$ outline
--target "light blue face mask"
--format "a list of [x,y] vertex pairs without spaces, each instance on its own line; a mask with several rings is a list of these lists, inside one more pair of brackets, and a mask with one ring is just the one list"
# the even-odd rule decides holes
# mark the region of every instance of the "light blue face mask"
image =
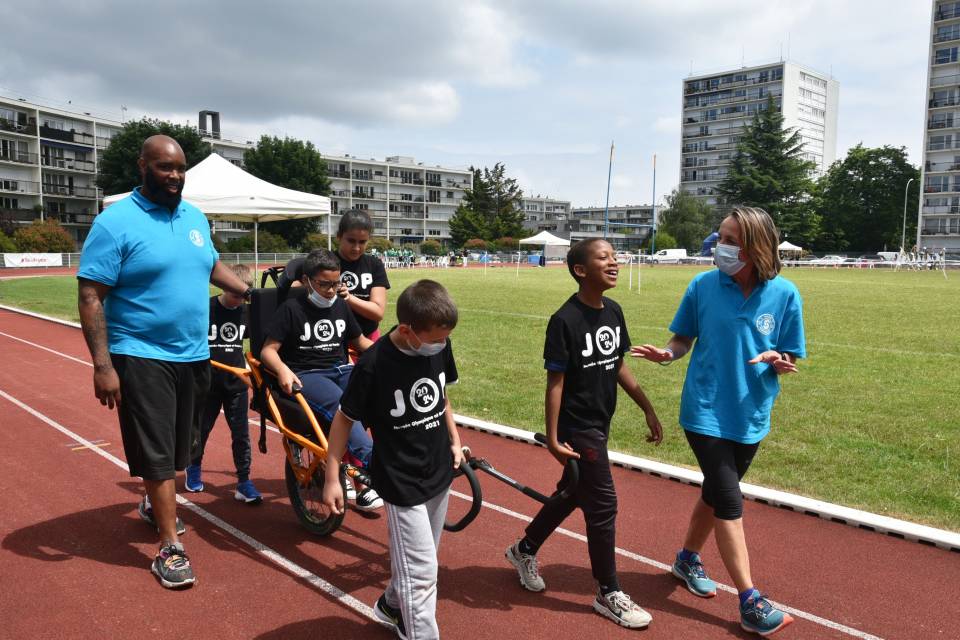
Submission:
[[324,297],[315,291],[308,280],[308,286],[309,290],[308,299],[313,305],[321,309],[331,308],[337,299],[337,295],[329,299]]
[[715,250],[714,261],[719,270],[727,275],[732,276],[739,272],[746,266],[745,262],[739,260],[740,247],[733,245],[729,245],[718,243]]
[[[421,342],[420,346],[415,348],[411,344],[409,349],[397,347],[403,353],[410,356],[417,356],[428,357],[439,354],[446,347],[446,339],[442,342],[438,343],[429,343]],[[410,344],[408,340],[408,345]]]

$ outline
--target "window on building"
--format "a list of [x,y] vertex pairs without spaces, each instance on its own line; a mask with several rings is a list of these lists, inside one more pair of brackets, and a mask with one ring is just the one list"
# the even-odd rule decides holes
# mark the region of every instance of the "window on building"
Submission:
[[934,64],[941,64],[957,62],[958,47],[947,48],[939,49],[935,51]]
[[11,210],[19,209],[19,202],[18,198],[0,197],[0,209]]

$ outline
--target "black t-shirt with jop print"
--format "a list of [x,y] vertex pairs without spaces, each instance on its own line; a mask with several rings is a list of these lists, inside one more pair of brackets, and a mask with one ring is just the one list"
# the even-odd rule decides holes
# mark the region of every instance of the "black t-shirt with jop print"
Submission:
[[[209,315],[208,342],[210,353],[210,359],[220,363],[244,369],[243,348],[243,341],[246,336],[247,314],[247,305],[243,304],[234,309],[229,309],[221,304],[218,296],[212,296],[210,300]],[[247,387],[240,378],[216,368],[212,368],[211,389],[223,389],[229,391],[242,391]]]
[[[388,290],[390,286],[382,261],[376,256],[365,254],[355,261],[349,262],[338,254],[341,264],[341,275],[340,279],[347,287],[351,294],[364,301],[370,301],[370,292],[373,287],[383,287]],[[379,323],[355,313],[364,335],[369,335],[377,329]]]
[[361,335],[361,330],[347,304],[338,297],[331,308],[321,309],[313,305],[305,295],[288,298],[277,310],[266,329],[266,336],[281,343],[278,352],[281,359],[292,371],[297,372],[318,369],[327,369],[348,362],[348,343]]
[[440,353],[429,357],[405,355],[394,345],[388,333],[362,354],[353,371],[346,390],[341,398],[340,410],[351,419],[360,421],[373,432],[374,446],[369,470],[376,490],[385,501],[398,506],[410,506],[424,503],[448,488],[453,478],[453,460],[445,414],[446,397],[445,386],[456,382],[458,378],[450,341]]
[[602,298],[603,309],[596,309],[584,304],[574,294],[550,319],[547,329],[544,350],[544,366],[547,370],[564,372],[564,380],[558,426],[559,435],[578,429],[595,428],[607,433],[617,403],[617,377],[620,360],[629,349],[630,342],[622,310],[618,303],[606,297]]

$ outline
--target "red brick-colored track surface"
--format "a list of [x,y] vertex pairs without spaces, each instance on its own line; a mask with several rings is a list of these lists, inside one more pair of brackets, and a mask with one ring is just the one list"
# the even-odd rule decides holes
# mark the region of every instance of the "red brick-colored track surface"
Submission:
[[[221,423],[214,429],[204,461],[205,493],[183,495],[198,507],[178,510],[189,530],[183,539],[198,574],[198,584],[183,593],[163,590],[148,570],[156,545],[156,534],[135,515],[141,485],[112,461],[81,445],[52,422],[123,460],[115,416],[93,398],[89,359],[79,330],[0,310],[0,423],[4,437],[0,483],[0,638],[326,638],[390,638],[392,634],[364,615],[381,592],[389,575],[385,518],[349,512],[342,528],[329,538],[313,538],[298,525],[285,494],[279,437],[271,432],[269,454],[254,453],[252,477],[266,500],[253,507],[234,502],[228,429]],[[656,563],[670,563],[698,489],[618,468],[613,470],[619,493],[618,558],[622,587],[655,616],[651,627],[642,633],[619,628],[591,612],[592,583],[579,514],[564,523],[573,535],[557,532],[540,552],[548,590],[542,594],[524,593],[503,554],[538,505],[510,488],[481,475],[487,507],[465,532],[445,535],[442,542],[438,620],[447,638],[630,638],[747,638],[736,622],[736,596],[723,590],[712,600],[696,599]],[[960,555],[749,502],[744,506],[755,581],[771,598],[803,613],[796,623],[777,635],[782,638],[956,638],[960,607],[957,597]],[[464,429],[462,440],[504,472],[546,492],[557,479],[559,468],[543,449]],[[713,578],[731,584],[712,544],[703,553]],[[452,496],[451,510],[463,511],[467,503]]]

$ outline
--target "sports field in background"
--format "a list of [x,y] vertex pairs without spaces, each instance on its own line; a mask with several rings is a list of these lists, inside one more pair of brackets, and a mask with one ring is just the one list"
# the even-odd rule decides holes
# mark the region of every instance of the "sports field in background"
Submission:
[[[797,284],[804,299],[809,359],[800,362],[800,373],[782,379],[782,392],[774,410],[772,434],[766,439],[746,481],[862,509],[960,531],[960,321],[960,273],[900,272],[875,270],[791,269],[783,274]],[[410,281],[429,276],[447,285],[462,313],[453,337],[461,383],[450,390],[451,402],[458,413],[532,430],[542,430],[544,381],[541,346],[548,317],[576,289],[565,268],[514,270],[507,266],[487,269],[391,270],[391,302]],[[666,367],[631,359],[630,366],[654,404],[665,428],[665,441],[659,448],[645,443],[646,427],[641,413],[623,393],[612,428],[611,449],[694,468],[695,463],[676,420],[687,359]],[[667,328],[687,283],[700,269],[662,266],[633,271],[633,289],[628,289],[629,270],[622,267],[619,287],[608,293],[624,307],[632,343],[664,344],[669,336]],[[76,284],[72,276],[0,281],[0,302],[76,321]],[[384,325],[390,326],[394,315],[391,303]]]

